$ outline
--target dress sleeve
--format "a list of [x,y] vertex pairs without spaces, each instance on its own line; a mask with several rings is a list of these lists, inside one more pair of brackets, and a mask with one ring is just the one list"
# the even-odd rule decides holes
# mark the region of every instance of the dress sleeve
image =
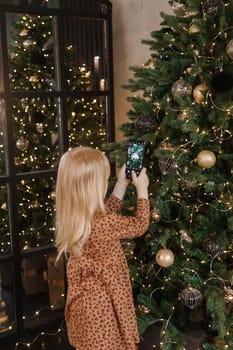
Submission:
[[107,240],[118,239],[122,239],[131,238],[143,235],[148,228],[150,220],[150,209],[149,200],[141,198],[137,200],[137,208],[135,216],[126,216],[113,212],[104,216],[97,224],[98,228],[96,227],[103,239]]
[[111,194],[109,198],[106,203],[106,209],[108,213],[112,212],[119,213],[122,207],[123,203],[123,201],[117,198],[115,195]]

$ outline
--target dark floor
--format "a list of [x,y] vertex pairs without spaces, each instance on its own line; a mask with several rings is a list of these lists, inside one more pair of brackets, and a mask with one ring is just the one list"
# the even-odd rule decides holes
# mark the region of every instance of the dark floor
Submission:
[[[0,343],[0,349],[3,350],[69,350],[74,350],[74,348],[70,346],[68,342],[67,335],[64,322],[61,328],[57,327],[52,330],[48,330],[38,334],[34,336],[28,337],[17,344],[14,340],[4,343]],[[159,342],[160,344],[160,333],[161,327],[156,324],[148,327],[141,338],[141,341],[139,346],[139,350],[160,350]],[[185,335],[184,334],[185,340],[186,350],[198,350],[202,349],[202,344],[209,340],[205,332],[199,329],[200,330],[195,330],[187,331]]]
[[47,330],[38,334],[23,339],[17,343],[15,340],[9,340],[6,342],[0,344],[0,350],[24,350],[28,349],[33,350],[74,350],[74,348],[69,345],[67,338],[66,330],[64,326],[60,329],[58,326],[56,329]]
[[[3,350],[61,350],[74,350],[74,348],[70,346],[68,342],[66,330],[64,324],[61,328],[57,327],[56,329],[44,331],[44,334],[40,333],[36,335],[28,337],[21,341],[17,343],[15,340],[11,340],[4,343],[0,343],[0,349]],[[158,350],[159,348],[154,345],[153,347],[149,342],[145,339],[140,342],[139,350]]]

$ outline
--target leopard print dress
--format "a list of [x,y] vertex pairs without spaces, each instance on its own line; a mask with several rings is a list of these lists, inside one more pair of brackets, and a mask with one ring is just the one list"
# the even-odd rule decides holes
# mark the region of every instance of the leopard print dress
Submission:
[[137,326],[131,285],[127,263],[120,242],[121,239],[134,237],[142,235],[148,229],[150,212],[148,199],[138,199],[137,204],[137,210],[135,216],[123,216],[119,214],[122,203],[116,196],[111,195],[107,204],[107,211],[105,215],[96,215],[93,221],[91,235],[88,241],[85,245],[81,256],[73,255],[69,257],[67,264],[67,277],[68,285],[65,315],[69,340],[70,344],[75,348],[81,350],[134,350],[138,349],[139,337]]

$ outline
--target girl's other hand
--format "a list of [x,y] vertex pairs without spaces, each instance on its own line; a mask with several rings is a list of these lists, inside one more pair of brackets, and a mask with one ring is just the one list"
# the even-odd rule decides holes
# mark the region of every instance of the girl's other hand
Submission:
[[138,177],[134,171],[132,171],[132,180],[136,188],[138,198],[143,198],[148,199],[148,193],[149,179],[146,172],[146,168],[144,166],[139,174]]
[[126,179],[126,164],[124,164],[119,171],[117,177],[117,181],[114,187],[113,194],[118,198],[122,200],[124,196],[127,186],[130,181]]

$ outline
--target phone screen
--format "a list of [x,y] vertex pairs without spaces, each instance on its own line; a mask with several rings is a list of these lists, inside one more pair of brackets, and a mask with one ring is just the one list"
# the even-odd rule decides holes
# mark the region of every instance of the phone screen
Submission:
[[139,173],[142,168],[144,155],[145,144],[144,141],[129,141],[128,146],[127,154],[126,169],[126,176],[127,178],[131,178],[131,171],[134,170],[138,176]]

